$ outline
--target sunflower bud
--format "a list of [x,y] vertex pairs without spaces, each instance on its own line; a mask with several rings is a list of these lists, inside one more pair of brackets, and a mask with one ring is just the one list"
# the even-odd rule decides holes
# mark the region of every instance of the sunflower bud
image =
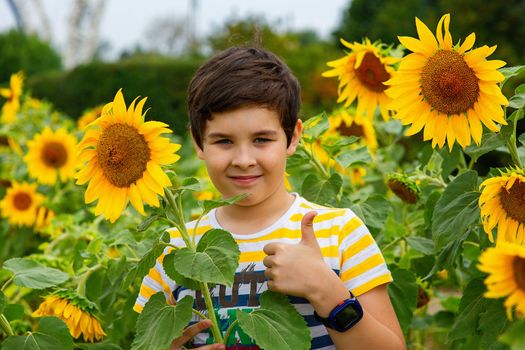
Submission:
[[394,173],[394,174],[389,175],[387,182],[388,186],[396,196],[400,198],[403,202],[411,204],[415,204],[418,200],[420,191],[416,183],[403,174]]

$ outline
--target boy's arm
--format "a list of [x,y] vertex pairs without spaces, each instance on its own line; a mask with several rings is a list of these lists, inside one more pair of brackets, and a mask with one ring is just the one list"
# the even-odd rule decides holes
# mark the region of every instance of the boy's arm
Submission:
[[[355,349],[406,349],[404,338],[387,292],[386,283],[375,288],[357,297],[363,309],[363,317],[355,326],[345,332],[340,332],[327,328],[329,334],[338,350]],[[330,279],[329,275],[327,280],[319,279],[321,282],[328,283],[329,288],[321,288],[317,289],[317,293],[311,295],[309,300],[316,311],[321,317],[327,317],[331,310],[341,301],[351,297],[343,282],[335,274]],[[332,282],[329,280],[335,277]]]
[[[311,212],[304,215],[301,225],[302,239],[299,244],[269,243],[263,249],[268,256],[264,258],[263,263],[267,268],[265,274],[268,279],[268,289],[291,295],[305,297],[321,317],[327,317],[334,308],[342,301],[350,297],[349,291],[338,275],[325,263],[313,229],[313,219],[317,213]],[[329,329],[327,330],[338,350],[355,349],[406,349],[403,335],[386,290],[386,284],[382,283],[357,297],[363,309],[363,318],[353,327],[345,332],[339,332]]]

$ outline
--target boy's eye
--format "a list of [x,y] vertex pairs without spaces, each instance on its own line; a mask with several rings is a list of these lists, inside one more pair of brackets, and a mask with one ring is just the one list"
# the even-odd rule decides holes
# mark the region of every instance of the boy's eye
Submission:
[[253,141],[255,141],[255,143],[264,143],[272,141],[271,139],[265,138],[257,138]]
[[231,140],[227,139],[220,139],[215,142],[217,144],[227,144],[231,143]]

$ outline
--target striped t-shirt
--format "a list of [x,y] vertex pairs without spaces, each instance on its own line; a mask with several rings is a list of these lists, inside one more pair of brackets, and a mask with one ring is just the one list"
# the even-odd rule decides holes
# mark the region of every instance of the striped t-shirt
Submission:
[[[211,290],[212,298],[222,330],[226,331],[236,317],[236,309],[250,310],[259,307],[258,296],[267,289],[267,283],[264,275],[265,267],[262,262],[265,256],[262,247],[271,242],[297,244],[301,239],[301,218],[308,212],[314,210],[318,213],[314,220],[313,227],[325,261],[340,277],[347,287],[356,297],[379,285],[391,282],[392,278],[377,244],[364,224],[350,209],[326,208],[310,202],[294,193],[296,197],[292,205],[274,224],[259,232],[251,234],[233,234],[241,252],[239,264],[232,287],[218,286]],[[163,259],[173,248],[168,247],[157,260],[155,265],[144,278],[133,310],[140,313],[150,296],[160,291],[164,292],[167,302],[171,304],[187,295],[195,297],[194,308],[206,312],[205,304],[201,293],[179,286],[165,274],[162,264]],[[310,330],[312,338],[311,349],[336,349],[325,327],[316,320],[313,314],[313,308],[306,299],[289,296],[290,300],[305,319]],[[233,349],[254,349],[252,340],[238,326],[230,335],[226,345]],[[196,234],[197,242],[208,229],[221,228],[216,219],[215,210],[212,211],[202,219]],[[194,342],[196,346],[212,342],[211,332],[206,331],[195,337]],[[184,242],[176,229],[170,230],[171,242],[174,246],[185,247]],[[195,222],[189,222],[186,227],[192,235]],[[198,316],[193,316],[192,323],[199,321]]]

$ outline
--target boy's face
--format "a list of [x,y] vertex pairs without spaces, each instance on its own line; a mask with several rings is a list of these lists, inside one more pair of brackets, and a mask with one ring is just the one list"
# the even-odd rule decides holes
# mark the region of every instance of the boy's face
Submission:
[[294,153],[300,138],[302,125],[299,119],[290,144],[287,148],[287,139],[276,112],[260,107],[244,107],[233,111],[214,113],[211,120],[207,121],[203,136],[203,149],[197,148],[198,157],[205,161],[209,176],[216,187],[225,199],[241,193],[250,193],[249,197],[237,204],[247,206],[255,205],[273,196],[277,198],[286,192],[284,185],[284,177],[287,157]]

